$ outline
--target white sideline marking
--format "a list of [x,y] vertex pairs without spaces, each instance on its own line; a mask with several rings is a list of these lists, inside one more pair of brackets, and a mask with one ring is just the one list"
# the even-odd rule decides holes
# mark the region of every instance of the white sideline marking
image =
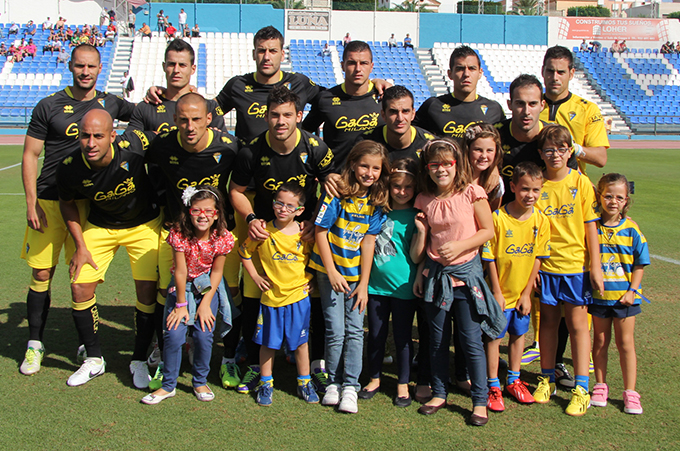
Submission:
[[[2,171],[16,167],[21,165],[23,163],[17,163],[6,167],[0,168],[0,171]],[[42,156],[38,158],[40,159],[38,160],[45,158]]]
[[24,193],[0,193],[0,195],[5,196],[3,195],[12,196],[24,196]]
[[660,260],[677,265],[680,265],[680,260],[673,259],[657,255],[651,254],[650,257]]

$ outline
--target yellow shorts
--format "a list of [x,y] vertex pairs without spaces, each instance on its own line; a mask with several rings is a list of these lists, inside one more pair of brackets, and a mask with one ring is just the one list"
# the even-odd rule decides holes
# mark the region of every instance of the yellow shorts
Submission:
[[133,279],[143,281],[156,281],[158,277],[158,247],[162,218],[160,216],[150,221],[135,227],[124,229],[109,229],[96,226],[88,222],[83,231],[83,235],[86,245],[99,269],[96,270],[89,265],[83,267],[76,283],[84,283],[103,282],[108,268],[118,248],[122,245],[126,248],[130,261]]
[[[25,260],[32,269],[48,269],[57,265],[62,246],[65,250],[65,258],[67,265],[75,251],[75,245],[63,219],[59,206],[59,201],[38,199],[38,203],[46,215],[47,225],[41,233],[27,226],[21,253],[21,258]],[[78,200],[76,203],[79,211],[81,224],[85,224],[89,211],[89,200]]]

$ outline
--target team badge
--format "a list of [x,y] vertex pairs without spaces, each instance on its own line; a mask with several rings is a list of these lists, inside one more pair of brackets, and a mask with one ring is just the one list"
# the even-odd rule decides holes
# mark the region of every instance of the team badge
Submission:
[[98,103],[103,107],[105,107],[105,100],[103,99],[98,99]]
[[129,172],[129,165],[127,161],[123,161],[120,165],[121,168]]
[[361,211],[364,205],[365,205],[363,201],[362,202],[358,202],[357,205],[358,211]]
[[283,84],[284,87],[290,90],[291,88],[291,83],[289,82],[287,82]]
[[74,111],[73,106],[71,105],[65,105],[63,111],[64,114],[72,114]]
[[538,232],[538,227],[536,226],[534,226],[532,230],[533,230],[534,239],[535,237],[536,239]]
[[510,229],[508,229],[505,234],[506,239],[507,238],[509,238],[513,237],[513,231]]
[[418,149],[417,148],[416,153],[419,159],[420,158],[421,158],[422,149]]
[[246,85],[244,89],[244,92],[248,93],[252,93],[253,91],[252,86],[250,85]]
[[332,100],[332,104],[333,106],[337,106],[341,105],[341,102],[339,97],[333,97]]
[[607,240],[611,240],[614,234],[614,231],[612,230],[607,230],[606,232]]
[[380,103],[379,102],[379,101],[376,95],[374,93],[373,96],[372,96],[376,104]]
[[575,199],[576,193],[577,195],[578,189],[575,187],[570,187],[569,190],[570,194],[571,194],[573,199]]
[[215,153],[213,156],[213,157],[217,164],[218,163],[220,162],[222,156],[221,153]]
[[486,115],[486,114],[488,110],[488,106],[486,105],[481,105],[480,108],[483,114]]
[[548,200],[549,198],[548,194],[546,193],[548,192],[542,192],[541,195],[541,200]]
[[577,114],[573,111],[569,112],[569,119],[570,121],[574,119],[576,115]]
[[300,157],[303,163],[307,163],[308,158],[308,154],[305,152],[301,152],[300,155]]

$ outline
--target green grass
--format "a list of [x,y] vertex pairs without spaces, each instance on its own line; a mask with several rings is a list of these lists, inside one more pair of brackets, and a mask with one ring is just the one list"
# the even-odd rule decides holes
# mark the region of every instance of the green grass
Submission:
[[[155,407],[138,403],[144,393],[133,388],[127,368],[133,343],[133,317],[134,293],[126,255],[119,252],[98,294],[102,322],[100,332],[104,354],[108,364],[106,374],[79,388],[66,387],[65,381],[77,367],[74,361],[77,339],[71,316],[65,265],[58,268],[53,289],[53,302],[46,333],[47,354],[41,373],[29,378],[18,373],[28,333],[25,317],[25,299],[30,272],[24,262],[18,258],[25,227],[25,205],[23,197],[5,193],[23,193],[19,166],[0,173],[0,203],[3,237],[0,241],[0,255],[5,256],[0,283],[0,417],[3,423],[0,434],[0,449],[185,449],[189,448],[220,449],[429,449],[530,450],[549,449],[572,450],[644,450],[680,448],[680,415],[673,399],[680,392],[678,355],[680,348],[677,300],[680,266],[653,259],[644,279],[645,292],[653,301],[638,318],[637,343],[639,362],[638,385],[645,413],[639,417],[622,413],[622,384],[616,348],[610,347],[609,381],[613,400],[608,408],[592,408],[584,418],[572,418],[564,414],[570,393],[558,390],[558,395],[547,405],[521,406],[506,398],[507,412],[492,415],[490,423],[482,429],[464,425],[472,407],[469,399],[455,392],[449,396],[450,408],[430,418],[416,414],[417,406],[399,410],[390,404],[396,390],[393,366],[387,366],[382,391],[371,401],[361,402],[358,415],[342,415],[320,405],[308,406],[294,396],[295,370],[279,357],[274,371],[275,381],[274,407],[259,408],[252,397],[225,391],[219,385],[217,373],[221,348],[215,349],[209,382],[217,394],[213,403],[198,403],[191,393],[190,374],[186,365],[179,381],[178,396]],[[675,174],[680,166],[680,152],[665,150],[611,150],[606,170],[626,173],[636,184],[635,202],[630,213],[648,237],[651,253],[680,260],[677,223],[680,219],[680,185]],[[0,146],[0,168],[20,162],[20,146]],[[538,363],[524,368],[523,378],[535,387]],[[589,170],[595,182],[602,171]]]

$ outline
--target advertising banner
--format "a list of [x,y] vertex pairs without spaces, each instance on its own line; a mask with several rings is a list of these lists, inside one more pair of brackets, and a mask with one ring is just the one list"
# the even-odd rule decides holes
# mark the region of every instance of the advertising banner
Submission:
[[558,39],[574,40],[579,39],[610,41],[617,40],[640,41],[668,41],[668,19],[628,18],[609,18],[587,17],[569,17],[560,19]]

